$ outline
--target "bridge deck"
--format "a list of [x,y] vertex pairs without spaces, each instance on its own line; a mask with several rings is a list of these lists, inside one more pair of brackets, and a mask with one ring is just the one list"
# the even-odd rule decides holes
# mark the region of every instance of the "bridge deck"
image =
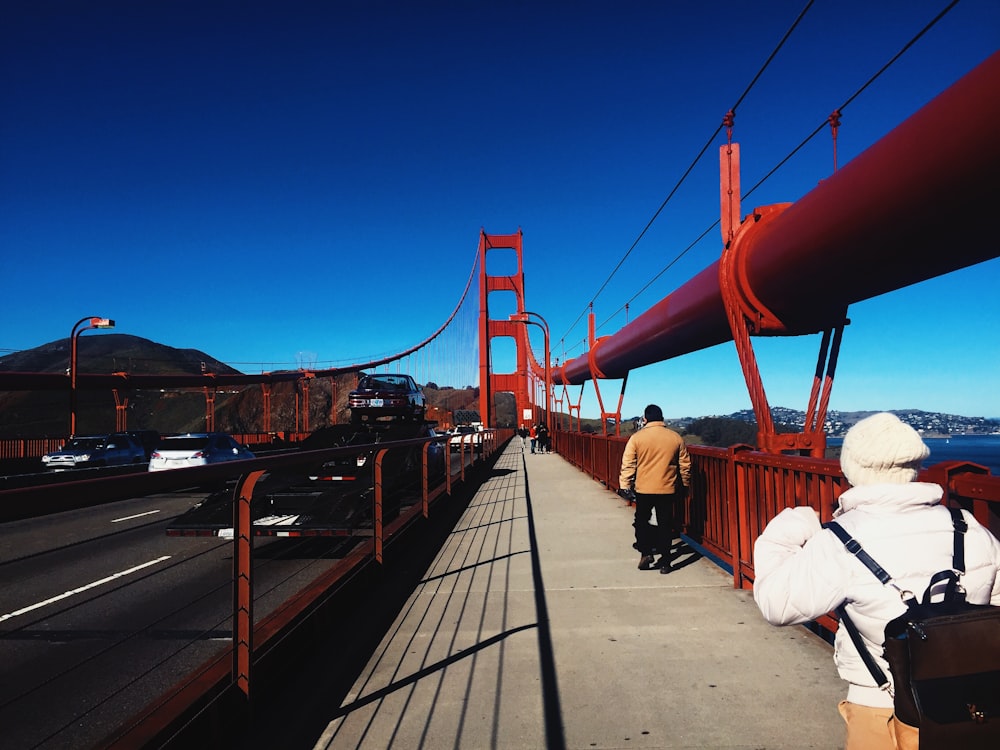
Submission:
[[802,628],[773,628],[762,620],[749,592],[734,590],[729,574],[684,545],[678,568],[668,575],[636,569],[638,555],[632,548],[631,508],[556,455],[524,454],[516,437],[506,449],[341,706],[329,706],[330,721],[316,748],[807,748],[842,748],[844,731],[835,706],[847,691],[835,673],[830,646]]

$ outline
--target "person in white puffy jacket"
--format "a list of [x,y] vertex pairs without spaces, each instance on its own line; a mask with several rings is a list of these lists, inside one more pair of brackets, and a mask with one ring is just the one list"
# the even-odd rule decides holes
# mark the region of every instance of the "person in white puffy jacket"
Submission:
[[[932,574],[952,567],[953,525],[949,510],[940,504],[944,490],[936,484],[916,482],[918,471],[929,450],[915,430],[890,413],[878,413],[856,423],[845,436],[840,459],[842,471],[852,487],[841,494],[833,517],[891,575],[895,584],[921,598]],[[809,506],[784,509],[766,527],[754,544],[754,598],[765,619],[774,626],[807,623],[846,602],[846,609],[882,670],[889,675],[888,663],[881,657],[885,624],[907,610],[897,590],[882,583],[848,551],[832,531],[822,529],[817,512]],[[917,749],[917,730],[894,718],[891,694],[878,688],[844,628],[837,629],[834,656],[839,675],[848,683],[847,697],[838,707],[847,725],[846,750]],[[960,579],[971,603],[1000,605],[1000,542],[967,511],[962,511],[968,526],[965,541],[966,572]]]

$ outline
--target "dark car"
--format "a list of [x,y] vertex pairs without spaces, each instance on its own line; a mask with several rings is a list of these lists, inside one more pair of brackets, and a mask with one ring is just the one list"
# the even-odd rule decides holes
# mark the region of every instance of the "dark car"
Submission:
[[139,464],[146,461],[146,452],[125,433],[115,433],[107,435],[71,437],[59,450],[44,455],[41,460],[46,469],[54,471],[98,467]]
[[374,421],[382,417],[411,419],[417,421],[424,421],[426,408],[424,395],[413,378],[405,374],[373,374],[361,376],[357,388],[349,393],[348,404],[351,409],[353,424],[360,424],[364,421]]

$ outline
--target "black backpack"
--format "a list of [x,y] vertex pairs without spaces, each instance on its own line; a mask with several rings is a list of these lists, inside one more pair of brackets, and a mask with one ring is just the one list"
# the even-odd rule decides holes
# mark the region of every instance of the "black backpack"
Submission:
[[[895,718],[919,729],[919,748],[1000,749],[1000,607],[967,603],[959,577],[965,572],[964,535],[968,527],[959,509],[950,509],[954,527],[953,569],[937,572],[931,579],[921,601],[917,601],[911,591],[899,591],[908,611],[886,624],[883,655],[889,663],[896,691],[865,646],[860,634],[841,603],[836,611],[877,685],[893,694]],[[823,526],[833,531],[844,544],[883,584],[891,584],[892,579],[838,523],[830,522]],[[937,593],[944,585],[941,601],[931,601],[932,590]]]

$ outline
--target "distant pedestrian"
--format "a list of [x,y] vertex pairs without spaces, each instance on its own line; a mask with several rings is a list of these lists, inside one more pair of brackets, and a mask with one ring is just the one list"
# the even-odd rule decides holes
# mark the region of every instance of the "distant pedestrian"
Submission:
[[[624,449],[619,480],[620,494],[630,498],[634,492],[635,508],[634,520],[636,547],[640,553],[639,570],[647,570],[658,567],[663,575],[670,572],[670,555],[674,532],[675,501],[683,498],[691,482],[691,461],[682,437],[665,425],[661,408],[653,403],[645,408],[642,428],[630,437]],[[654,551],[660,554],[659,560],[654,566]],[[656,525],[649,524],[655,510]]]
[[539,423],[537,431],[539,448],[541,453],[548,453],[550,445],[550,438],[548,429],[545,423]]
[[530,451],[532,454],[536,453],[537,437],[537,428],[534,424],[529,428],[530,447]]
[[528,430],[523,424],[518,428],[517,433],[521,441],[522,451],[525,446],[527,441],[528,434]]

